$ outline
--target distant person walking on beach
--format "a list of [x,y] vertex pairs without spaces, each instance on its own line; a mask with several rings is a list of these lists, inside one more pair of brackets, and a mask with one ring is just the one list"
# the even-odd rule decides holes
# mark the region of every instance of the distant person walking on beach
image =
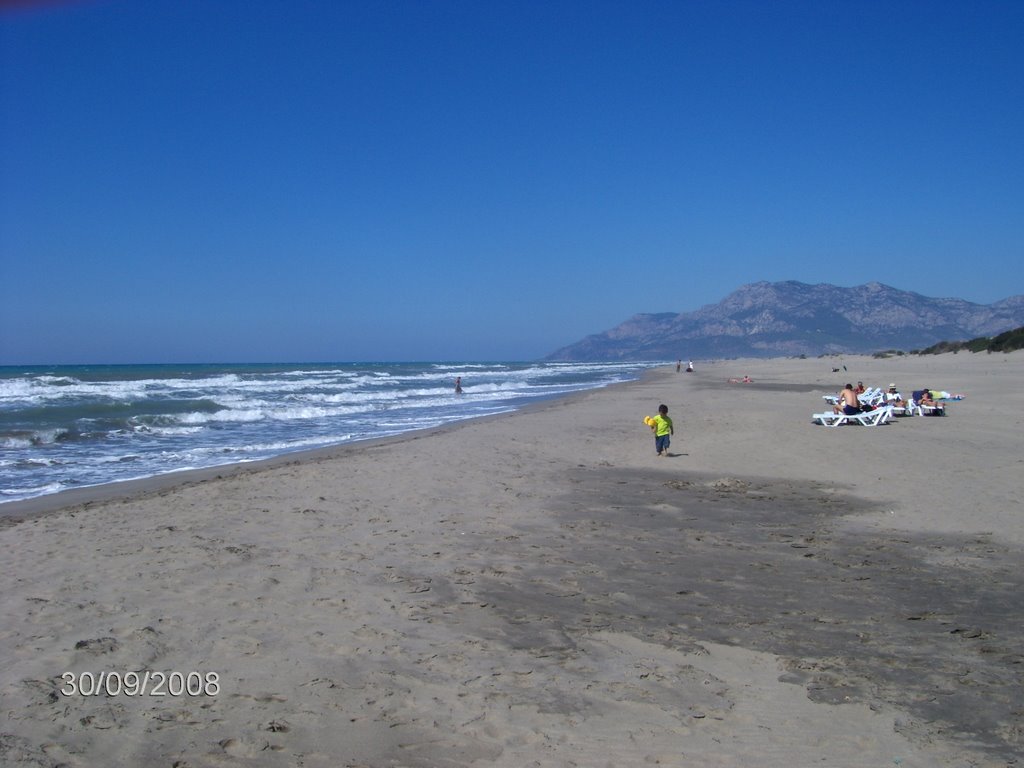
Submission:
[[457,376],[455,380],[455,394],[462,394],[463,392],[461,381],[461,376]]
[[678,374],[681,370],[681,359],[677,360],[676,371]]
[[651,427],[655,434],[655,445],[657,456],[668,456],[668,451],[674,430],[673,422],[668,415],[668,407],[662,403],[658,409],[658,414],[651,419]]

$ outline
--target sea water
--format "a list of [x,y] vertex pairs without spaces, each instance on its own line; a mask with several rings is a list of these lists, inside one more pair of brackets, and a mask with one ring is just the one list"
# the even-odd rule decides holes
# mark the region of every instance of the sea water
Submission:
[[[298,365],[144,365],[122,366],[0,367],[0,502],[31,498],[68,489],[154,476],[170,472],[257,460],[296,451],[391,435],[518,409],[527,403],[637,378],[651,363],[346,363]],[[463,394],[455,394],[455,377],[462,376]]]

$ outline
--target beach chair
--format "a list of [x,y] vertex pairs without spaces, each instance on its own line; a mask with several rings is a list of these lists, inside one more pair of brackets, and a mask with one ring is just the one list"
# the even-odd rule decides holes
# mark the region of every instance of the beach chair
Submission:
[[882,406],[868,412],[864,412],[850,416],[850,420],[864,426],[877,426],[888,423],[892,417],[893,410],[891,406]]
[[842,424],[848,423],[849,416],[842,413],[828,412],[812,414],[812,421],[817,422],[825,426],[832,427],[838,426]]
[[888,423],[892,417],[894,409],[890,406],[884,406],[871,411],[854,414],[849,414],[830,412],[812,414],[812,421],[830,427],[834,427],[846,424],[858,424],[864,426],[877,426]]
[[868,388],[865,392],[858,395],[858,399],[862,404],[876,406],[881,404],[884,400],[885,394],[880,388]]
[[906,415],[915,416],[913,415],[923,416],[927,415],[934,416],[945,416],[945,408],[941,403],[934,406],[923,405],[915,399],[907,400]]

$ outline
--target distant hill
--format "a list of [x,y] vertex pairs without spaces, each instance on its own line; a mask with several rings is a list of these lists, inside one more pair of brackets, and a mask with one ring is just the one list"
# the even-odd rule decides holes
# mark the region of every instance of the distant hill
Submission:
[[943,341],[928,348],[916,351],[919,355],[938,354],[961,351],[980,352],[1009,352],[1024,349],[1024,327],[1019,327],[1000,334],[994,337],[980,337],[965,341]]
[[768,357],[840,353],[870,353],[888,349],[915,350],[946,341],[992,336],[1024,324],[1024,295],[1014,296],[986,306],[952,298],[930,298],[874,282],[851,288],[788,281],[775,283],[759,282],[743,286],[718,303],[687,313],[639,314],[610,329],[553,352],[546,360],[672,360],[682,358]]

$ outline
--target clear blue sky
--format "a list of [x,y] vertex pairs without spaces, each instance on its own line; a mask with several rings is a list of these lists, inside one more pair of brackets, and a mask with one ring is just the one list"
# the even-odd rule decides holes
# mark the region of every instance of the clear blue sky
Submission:
[[1024,292],[1024,2],[823,2],[436,0],[389,2],[207,0],[49,1],[0,10],[0,363],[534,359],[641,312],[690,311],[718,301],[745,282],[791,280],[852,286],[875,280],[923,294],[986,303]]

